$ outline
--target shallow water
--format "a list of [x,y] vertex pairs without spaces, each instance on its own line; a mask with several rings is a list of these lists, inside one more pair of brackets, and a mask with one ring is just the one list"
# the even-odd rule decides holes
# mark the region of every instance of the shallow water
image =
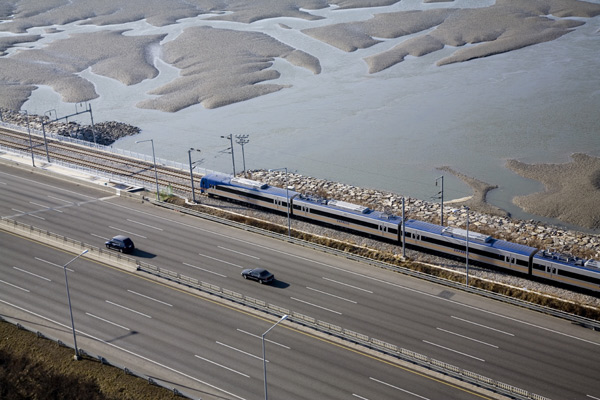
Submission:
[[[143,131],[138,137],[121,139],[114,146],[150,154],[149,144],[135,144],[135,140],[154,139],[157,157],[188,163],[187,149],[193,147],[201,149],[204,168],[232,172],[231,155],[221,152],[230,145],[221,135],[248,134],[250,142],[244,147],[247,169],[284,167],[302,174],[361,186],[394,191],[409,196],[429,200],[438,192],[434,179],[443,174],[435,167],[448,166],[462,173],[500,187],[489,194],[490,202],[520,218],[542,218],[525,214],[510,202],[513,197],[542,189],[541,184],[519,177],[504,167],[505,160],[514,158],[529,163],[568,163],[570,153],[581,152],[600,157],[600,17],[595,17],[574,31],[554,41],[483,59],[437,67],[434,63],[455,50],[448,48],[420,58],[408,57],[406,61],[380,73],[369,75],[362,58],[397,44],[398,40],[389,41],[368,49],[346,53],[301,34],[296,30],[322,23],[286,18],[271,19],[248,25],[225,22],[185,20],[176,26],[152,29],[153,33],[170,31],[169,41],[185,26],[203,23],[211,26],[263,32],[319,58],[323,73],[316,75],[278,59],[273,66],[283,75],[276,82],[294,86],[270,95],[212,110],[195,106],[173,114],[136,108],[135,104],[148,97],[147,92],[173,79],[179,71],[157,60],[156,64],[162,73],[157,79],[127,87],[116,81],[85,71],[82,75],[94,82],[101,99],[92,100],[94,121],[117,120],[141,127]],[[49,109],[56,109],[59,116],[74,113],[74,104],[64,104],[50,88],[40,88],[24,106],[30,113],[42,114]],[[445,173],[445,199],[460,198],[472,193],[466,185]],[[314,12],[341,22],[369,17],[363,10],[340,11],[321,10]],[[378,8],[378,12],[424,7],[421,2],[404,1],[395,6]],[[148,33],[149,25],[139,22],[126,25],[141,33]],[[241,147],[235,144],[236,170],[242,170]],[[483,2],[456,1],[453,6]],[[294,29],[282,29],[280,22]],[[93,29],[72,26],[74,30]],[[80,122],[88,124],[87,114]]]

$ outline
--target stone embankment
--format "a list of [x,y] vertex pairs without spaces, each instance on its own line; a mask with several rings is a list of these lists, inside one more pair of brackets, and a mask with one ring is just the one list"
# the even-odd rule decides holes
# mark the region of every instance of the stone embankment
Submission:
[[5,109],[0,109],[0,121],[9,124],[26,127],[29,125],[30,130],[42,131],[42,122],[46,132],[96,143],[102,145],[110,145],[120,138],[137,134],[140,132],[140,128],[126,124],[112,121],[97,123],[93,127],[90,125],[81,125],[75,122],[50,122],[49,116],[30,115]]
[[[568,230],[532,220],[519,220],[504,216],[496,216],[478,212],[471,209],[469,213],[469,228],[474,231],[490,235],[495,238],[528,245],[542,249],[548,249],[585,258],[600,260],[600,235]],[[297,191],[337,199],[367,206],[373,209],[396,215],[402,215],[402,195],[377,190],[360,188],[340,183],[289,173],[287,185]],[[440,224],[440,204],[407,197],[405,197],[405,217]],[[460,202],[450,207],[444,205],[444,225],[466,228],[467,210],[460,208]],[[262,170],[248,172],[248,177],[274,186],[286,187],[286,173],[279,171],[270,172]]]

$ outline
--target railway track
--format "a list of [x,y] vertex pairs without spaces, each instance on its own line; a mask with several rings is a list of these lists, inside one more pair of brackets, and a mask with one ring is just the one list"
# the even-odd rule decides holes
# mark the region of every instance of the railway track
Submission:
[[[65,163],[83,167],[114,176],[120,176],[127,180],[134,180],[142,183],[145,187],[154,188],[157,180],[161,191],[168,188],[175,193],[185,196],[191,196],[191,185],[189,171],[180,170],[175,168],[157,163],[155,175],[154,164],[149,162],[132,157],[117,154],[97,148],[79,145],[75,143],[65,142],[53,136],[46,135],[46,142],[41,135],[32,133],[30,146],[30,138],[28,133],[0,126],[0,146],[26,153],[33,153],[36,157],[36,162],[43,162],[56,160]],[[194,181],[200,182],[200,176],[196,176]],[[195,188],[196,194],[199,194],[199,190]]]

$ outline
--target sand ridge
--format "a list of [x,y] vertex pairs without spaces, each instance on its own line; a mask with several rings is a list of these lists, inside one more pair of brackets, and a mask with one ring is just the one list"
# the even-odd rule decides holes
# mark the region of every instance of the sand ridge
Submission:
[[573,154],[571,157],[573,161],[565,164],[528,164],[514,160],[508,160],[507,167],[524,177],[540,181],[544,184],[546,191],[529,195],[516,197],[514,201],[516,205],[531,213],[561,220],[579,226],[583,226],[590,229],[600,229],[600,158],[594,157],[584,154]]
[[518,2],[507,0],[498,0],[494,6],[471,9],[438,9],[407,11],[375,15],[371,20],[338,24],[306,29],[301,32],[348,52],[373,46],[381,42],[379,38],[392,39],[431,30],[431,32],[409,38],[391,49],[365,58],[370,73],[376,73],[391,67],[403,61],[407,55],[418,57],[443,49],[447,46],[458,48],[453,54],[438,61],[438,66],[485,57],[556,39],[585,22],[571,19],[558,19],[569,17],[592,17],[600,14],[600,5],[569,0]]
[[[156,46],[164,61],[181,69],[179,78],[148,93],[157,96],[139,103],[139,107],[174,112],[196,104],[209,108],[220,107],[284,89],[281,84],[264,84],[281,76],[272,66],[276,57],[317,74],[321,73],[321,61],[312,55],[284,44],[265,34],[216,28],[191,31],[172,41],[162,43],[163,33],[135,35],[113,28],[119,24],[135,21],[144,21],[151,26],[158,27],[175,24],[181,19],[201,17],[207,21],[230,21],[247,24],[269,18],[288,17],[312,21],[323,20],[321,16],[310,14],[311,10],[326,9],[372,8],[399,3],[392,0],[301,0],[257,1],[183,0],[79,1],[50,0],[42,2],[5,2],[0,10],[0,32],[25,33],[31,27],[46,27],[47,36],[60,31],[57,27],[70,23],[99,26],[100,32],[75,34],[66,39],[58,39],[41,49],[27,49],[27,43],[36,43],[40,35],[0,36],[0,52],[24,42],[17,51],[0,57],[0,106],[18,110],[38,84],[51,86],[67,102],[87,101],[98,97],[92,84],[78,75],[86,69],[129,85],[156,78],[157,72],[149,55]],[[525,2],[498,0],[494,5],[475,9],[441,8],[375,14],[371,20],[338,24],[327,24],[298,31],[346,52],[377,46],[383,39],[401,39],[408,35],[414,35],[389,50],[364,58],[369,73],[374,74],[402,62],[407,55],[422,56],[449,46],[458,48],[453,54],[436,62],[439,66],[493,55],[555,39],[586,22],[581,19],[600,15],[600,5],[577,0],[533,0]]]

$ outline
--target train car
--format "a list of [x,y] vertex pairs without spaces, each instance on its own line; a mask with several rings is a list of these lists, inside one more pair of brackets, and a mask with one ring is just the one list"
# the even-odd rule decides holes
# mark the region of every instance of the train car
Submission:
[[294,191],[273,187],[261,182],[220,173],[214,173],[203,176],[200,183],[201,191],[211,196],[215,196],[246,204],[279,212],[287,213],[288,209],[288,200],[300,193]]
[[565,285],[574,286],[593,291],[600,292],[600,262],[593,260],[586,260],[568,255],[563,254],[550,250],[542,250],[534,257],[532,267],[532,275],[538,277],[557,282]]
[[[201,180],[200,186],[203,193],[249,205],[283,213],[317,223],[325,224],[401,244],[404,236],[405,243],[414,248],[462,259],[466,258],[467,237],[468,233],[469,261],[555,282],[600,293],[600,262],[565,256],[551,251],[540,251],[536,248],[493,238],[479,233],[451,227],[445,227],[417,220],[407,220],[402,233],[402,217],[373,210],[367,207],[346,202],[303,195],[298,192],[270,186],[264,183],[219,173],[205,175]],[[291,206],[288,210],[288,202]]]
[[303,195],[298,195],[293,198],[293,216],[306,219],[316,222],[334,226],[366,235],[397,241],[401,219],[396,216],[372,210],[364,206],[336,200],[331,200]]
[[[501,240],[475,232],[468,231],[469,260],[479,263],[528,275],[531,275],[531,264],[533,257],[538,250],[537,248]],[[464,259],[466,259],[467,231],[462,229],[441,226],[417,220],[407,220],[405,224],[405,232],[406,244],[415,247]]]

